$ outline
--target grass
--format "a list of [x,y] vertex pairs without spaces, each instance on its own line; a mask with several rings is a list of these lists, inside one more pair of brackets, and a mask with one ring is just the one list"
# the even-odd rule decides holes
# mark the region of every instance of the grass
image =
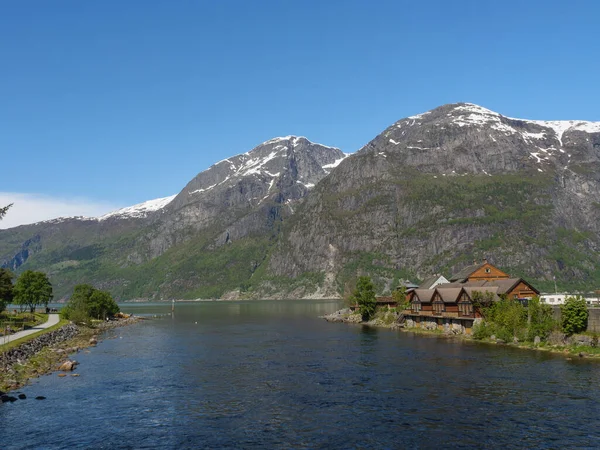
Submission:
[[48,319],[48,315],[40,313],[22,313],[12,314],[7,311],[0,313],[0,332],[3,332],[6,326],[10,326],[14,330],[20,330],[30,328],[40,324],[45,323]]
[[64,319],[60,319],[58,323],[52,326],[37,333],[32,334],[0,346],[0,353],[3,353],[12,349],[19,346],[24,343],[34,339],[42,335],[56,330],[69,323],[69,321]]

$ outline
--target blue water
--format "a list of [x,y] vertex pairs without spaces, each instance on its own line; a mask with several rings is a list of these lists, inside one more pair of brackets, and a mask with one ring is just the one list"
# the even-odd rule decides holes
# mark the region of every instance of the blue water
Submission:
[[[600,448],[600,363],[504,347],[457,341],[352,325],[328,323],[316,317],[338,308],[334,302],[264,302],[217,302],[178,304],[174,317],[164,316],[108,332],[99,346],[77,354],[79,377],[44,376],[22,390],[29,399],[0,405],[0,449],[79,448],[118,449],[123,448],[435,448],[446,447],[485,448]],[[169,313],[170,305],[127,305],[124,310],[152,315]],[[47,396],[46,401],[33,400],[38,395]]]

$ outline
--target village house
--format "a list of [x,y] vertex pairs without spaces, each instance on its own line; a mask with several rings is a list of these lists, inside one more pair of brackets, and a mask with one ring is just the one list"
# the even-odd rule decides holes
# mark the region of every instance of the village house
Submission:
[[420,288],[427,286],[432,280],[431,278],[422,283],[420,287],[407,292],[409,307],[404,312],[407,326],[429,329],[436,329],[459,334],[471,334],[474,323],[481,318],[481,311],[476,307],[482,296],[490,301],[496,301],[503,297],[524,302],[533,297],[539,295],[539,291],[521,278],[513,278],[485,260],[481,263],[467,267],[450,277],[449,282],[436,284],[431,288]]

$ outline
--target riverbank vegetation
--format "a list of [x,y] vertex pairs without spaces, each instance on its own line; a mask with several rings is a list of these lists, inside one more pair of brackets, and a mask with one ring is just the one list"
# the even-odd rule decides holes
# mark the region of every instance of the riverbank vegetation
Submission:
[[99,290],[88,284],[80,284],[74,287],[74,291],[69,301],[61,311],[61,316],[76,323],[88,323],[93,319],[100,320],[104,320],[115,315],[120,311],[119,307],[110,294],[106,291]]

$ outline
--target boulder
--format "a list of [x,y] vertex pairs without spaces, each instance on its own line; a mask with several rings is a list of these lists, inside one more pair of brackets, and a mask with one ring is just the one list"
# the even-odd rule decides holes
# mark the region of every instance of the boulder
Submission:
[[18,398],[22,400],[26,399],[27,398],[26,394],[22,393],[20,393],[19,395],[18,393]]
[[36,396],[35,399],[38,400],[44,400],[47,398],[44,396]]
[[535,336],[534,340],[534,344],[537,345],[539,345],[541,342],[541,338],[539,336]]
[[97,345],[98,342],[96,337],[94,336],[90,339],[89,344],[93,346]]
[[74,361],[73,361],[68,360],[61,364],[61,365],[58,369],[58,370],[63,371],[71,371],[73,370],[75,366]]

